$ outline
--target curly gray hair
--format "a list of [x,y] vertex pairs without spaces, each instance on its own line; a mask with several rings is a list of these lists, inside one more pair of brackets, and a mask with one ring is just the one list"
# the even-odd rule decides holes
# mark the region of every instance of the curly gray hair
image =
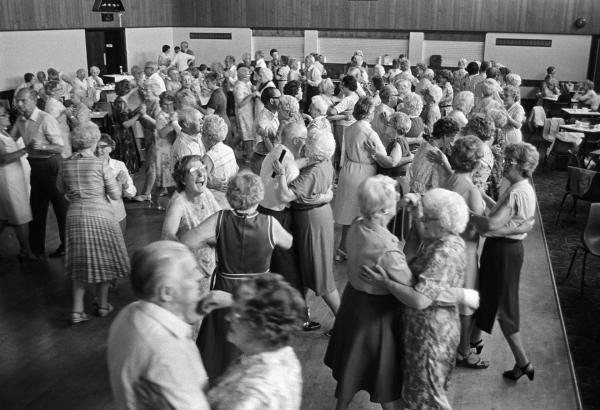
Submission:
[[520,171],[522,176],[525,178],[531,177],[539,162],[539,153],[535,147],[532,144],[523,142],[521,143],[510,144],[505,147],[504,153],[505,161],[513,160],[517,163],[517,167]]
[[376,175],[365,180],[359,185],[358,192],[358,196],[360,211],[365,218],[370,219],[378,213],[394,211],[395,213],[397,200],[397,192],[396,188],[397,182],[393,179],[387,176],[381,175]]
[[70,140],[72,148],[74,152],[83,150],[91,147],[98,142],[101,136],[100,130],[97,125],[92,122],[86,122],[77,127],[73,131],[70,135]]
[[404,97],[403,101],[403,105],[401,111],[411,117],[418,117],[421,113],[423,109],[423,103],[422,99],[417,93],[411,92]]
[[306,141],[305,148],[305,156],[310,160],[321,162],[330,158],[334,154],[336,145],[334,137],[330,130],[322,129],[318,129],[315,131],[310,133]]
[[234,210],[247,210],[259,204],[264,197],[264,187],[260,176],[248,171],[242,171],[235,175],[229,182],[226,194],[227,200]]
[[228,129],[227,125],[223,119],[219,115],[211,114],[204,117],[204,122],[202,128],[202,137],[206,139],[209,145],[214,145],[222,141],[224,141],[227,135]]
[[424,193],[421,200],[423,210],[429,217],[438,219],[439,223],[443,230],[456,235],[463,233],[469,220],[469,210],[462,196],[458,193],[441,188],[434,188]]

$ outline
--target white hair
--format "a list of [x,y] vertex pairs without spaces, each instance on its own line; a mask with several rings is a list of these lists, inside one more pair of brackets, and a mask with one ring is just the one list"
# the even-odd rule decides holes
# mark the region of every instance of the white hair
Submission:
[[358,199],[361,214],[366,218],[371,218],[377,213],[396,209],[397,198],[396,181],[388,176],[381,175],[377,175],[368,178],[361,183],[358,188]]
[[441,188],[434,188],[424,193],[421,200],[423,206],[423,210],[429,214],[432,218],[438,218],[440,226],[445,230],[456,235],[463,233],[469,220],[469,209],[463,197],[458,193]]
[[331,158],[335,151],[336,143],[333,135],[330,130],[318,129],[317,131],[311,132],[307,139],[305,147],[305,156],[309,159],[320,162]]
[[311,101],[311,105],[320,115],[324,115],[326,114],[329,107],[329,106],[326,100],[320,95],[317,95],[312,97]]
[[432,98],[434,103],[438,103],[441,100],[442,96],[442,89],[438,86],[434,84],[432,84],[425,90],[424,95],[428,95]]

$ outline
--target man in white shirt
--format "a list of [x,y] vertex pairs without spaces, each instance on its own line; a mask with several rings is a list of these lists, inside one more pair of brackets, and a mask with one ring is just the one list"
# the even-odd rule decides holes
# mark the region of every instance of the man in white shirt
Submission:
[[171,149],[173,165],[183,157],[189,155],[195,155],[204,156],[205,152],[205,148],[201,140],[202,122],[203,116],[201,112],[193,108],[186,107],[178,112],[179,120],[181,131],[175,140]]
[[189,46],[188,42],[184,41],[180,43],[180,48],[181,52],[194,56],[195,55],[193,51],[190,48],[189,50]]
[[182,71],[186,70],[189,66],[190,62],[195,61],[195,56],[182,51],[176,47],[175,50],[175,54],[173,57],[170,67],[177,67],[178,71]]
[[144,72],[147,78],[144,83],[145,87],[149,89],[149,84],[153,83],[157,85],[160,93],[159,94],[166,91],[165,83],[163,79],[158,72],[158,67],[157,63],[151,61],[147,61],[145,65]]
[[192,253],[184,244],[171,241],[159,241],[150,244],[139,250],[132,257],[131,281],[133,292],[140,300],[125,307],[118,315],[110,327],[107,350],[110,384],[118,409],[132,410],[142,408],[165,408],[206,410],[210,409],[204,393],[208,380],[199,351],[192,337],[193,326],[201,317],[197,311],[200,306],[203,313],[218,307],[231,306],[231,297],[219,291],[205,295],[200,292],[199,281],[203,276]]

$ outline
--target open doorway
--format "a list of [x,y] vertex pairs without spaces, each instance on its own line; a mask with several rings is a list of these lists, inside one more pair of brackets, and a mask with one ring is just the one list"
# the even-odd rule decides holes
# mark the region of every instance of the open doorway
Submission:
[[599,90],[600,82],[600,36],[592,36],[592,43],[587,78],[593,81],[597,92]]
[[108,28],[104,29],[85,29],[86,39],[87,59],[88,67],[93,65],[99,67],[103,75],[112,74],[119,74],[121,67],[124,72],[127,71],[127,62],[126,51],[125,32],[123,28]]

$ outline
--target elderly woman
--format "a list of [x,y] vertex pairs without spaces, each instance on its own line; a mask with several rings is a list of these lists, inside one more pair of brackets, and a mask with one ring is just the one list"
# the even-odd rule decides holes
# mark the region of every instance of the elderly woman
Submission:
[[465,58],[459,58],[457,65],[458,69],[453,73],[452,80],[452,86],[455,94],[460,93],[458,92],[464,91],[462,87],[465,79],[469,74],[465,68],[468,62]]
[[[482,142],[476,136],[466,136],[456,140],[452,148],[450,162],[454,171],[448,178],[443,187],[461,195],[465,201],[471,213],[481,216],[486,208],[481,193],[471,180],[471,173],[482,156]],[[473,331],[474,322],[473,318],[474,310],[467,307],[460,307],[461,332],[460,343],[458,348],[457,365],[477,369],[481,369],[489,367],[489,362],[482,360],[475,352],[471,351],[471,335]],[[466,263],[462,286],[469,289],[477,289],[479,280],[478,257],[479,235],[472,225],[468,225],[465,231],[461,235],[465,243],[465,249]]]
[[494,109],[503,110],[503,105],[497,100],[497,93],[499,86],[495,80],[489,78],[478,84],[477,89],[483,96],[477,101],[476,97],[476,102],[471,112],[471,117],[477,116],[484,117],[488,114],[489,111]]
[[217,74],[212,71],[205,76],[207,85],[211,91],[211,96],[205,108],[200,108],[200,111],[205,115],[215,114],[223,119],[227,127],[226,139],[229,140],[231,133],[231,126],[227,112],[227,98],[223,90],[220,85],[220,80]]
[[301,79],[300,66],[300,62],[299,60],[295,58],[291,58],[289,61],[290,70],[288,74],[287,80],[290,81],[298,81]]
[[305,157],[309,160],[310,166],[302,169],[299,176],[288,184],[283,166],[278,162],[273,162],[273,167],[279,178],[279,196],[282,201],[289,202],[293,213],[293,223],[292,228],[293,234],[296,239],[295,248],[298,256],[297,260],[303,284],[307,288],[313,290],[317,296],[321,296],[335,315],[339,307],[340,300],[333,276],[334,232],[332,211],[328,202],[324,200],[325,196],[331,193],[334,172],[330,159],[335,149],[335,142],[331,133],[327,130],[320,129],[313,132],[308,136],[305,147]]
[[[409,170],[409,181],[410,191],[421,194],[433,188],[443,186],[447,177],[447,172],[444,166],[443,157],[449,155],[451,146],[455,137],[458,132],[458,126],[455,121],[446,117],[441,119],[434,124],[433,131],[429,140],[423,142],[420,146],[413,159],[413,163]],[[434,152],[437,154],[437,160],[433,162],[428,161],[429,154]]]
[[372,402],[380,403],[384,409],[394,409],[393,402],[401,398],[402,386],[402,346],[397,320],[400,303],[386,288],[365,280],[361,275],[361,266],[381,266],[397,282],[410,282],[410,275],[399,240],[386,227],[396,212],[398,196],[394,180],[382,175],[366,178],[359,186],[358,197],[362,217],[355,220],[349,230],[348,241],[348,280],[324,360],[326,365],[332,369],[333,376],[337,381],[335,395],[338,400],[336,410],[346,409],[357,391],[366,390]]
[[202,131],[202,141],[206,151],[203,160],[208,176],[208,186],[222,209],[230,208],[226,198],[226,193],[228,184],[238,171],[238,167],[234,153],[231,147],[224,144],[227,133],[227,125],[223,119],[216,115],[213,114],[205,116]]
[[301,405],[302,391],[302,368],[294,351],[289,344],[294,332],[299,325],[303,306],[302,297],[281,276],[274,274],[265,274],[260,277],[243,281],[237,286],[233,293],[234,303],[228,316],[229,328],[227,339],[242,351],[241,360],[230,366],[218,382],[207,394],[211,410],[243,410],[250,409],[273,410],[299,410]]
[[49,81],[44,86],[44,91],[47,97],[44,109],[44,111],[51,115],[57,121],[64,144],[64,149],[62,153],[63,158],[69,158],[72,152],[69,137],[70,130],[67,119],[69,113],[68,111],[61,101],[59,101],[58,96],[63,92],[62,87],[59,81]]
[[547,74],[542,84],[542,97],[556,100],[561,94],[560,89],[559,81],[556,77],[556,68],[550,65],[547,69]]
[[422,91],[424,104],[423,109],[420,115],[424,124],[424,132],[426,135],[430,135],[434,124],[441,118],[441,114],[439,106],[439,102],[442,97],[443,92],[441,88],[433,84],[432,84],[426,89]]
[[466,72],[467,70],[468,75],[464,77],[461,87],[460,87],[462,91],[469,91],[473,93],[475,92],[475,87],[480,80],[479,75],[479,64],[474,61],[470,61],[466,67]]
[[329,107],[327,100],[321,95],[317,95],[312,98],[311,105],[309,109],[310,121],[307,127],[308,132],[318,129],[324,129],[332,132],[332,126],[328,119],[326,115]]
[[376,132],[372,130],[371,123],[374,113],[374,108],[371,97],[361,97],[354,107],[353,115],[356,121],[345,130],[343,141],[341,163],[342,167],[339,176],[337,190],[333,208],[334,219],[337,224],[342,225],[342,231],[340,243],[336,252],[336,260],[343,260],[346,256],[346,236],[349,228],[354,219],[360,215],[359,205],[357,195],[358,187],[363,180],[376,174],[377,166],[375,160],[366,148],[366,144],[374,144],[374,150],[385,155],[385,148]]
[[129,269],[129,259],[123,235],[118,222],[115,218],[109,199],[116,200],[121,197],[122,188],[117,182],[107,163],[94,155],[100,136],[99,128],[94,123],[87,123],[80,126],[71,137],[71,143],[74,153],[71,157],[62,162],[57,179],[57,187],[70,202],[66,217],[66,246],[65,267],[67,274],[73,279],[73,305],[70,321],[73,325],[91,319],[84,311],[84,297],[86,284],[95,284],[99,298],[96,314],[101,317],[107,316],[114,308],[108,301],[108,291],[110,280],[128,275]]
[[379,94],[381,104],[375,106],[374,117],[371,123],[372,128],[379,136],[383,144],[386,145],[395,138],[396,133],[389,125],[389,117],[395,112],[395,108],[398,100],[397,97],[398,92],[393,85],[385,85]]
[[319,66],[316,65],[314,56],[308,55],[305,59],[305,66],[306,88],[305,94],[307,103],[306,104],[306,111],[308,108],[308,106],[313,96],[319,95],[319,84],[321,83],[322,79],[321,71],[319,70]]
[[508,86],[513,86],[517,88],[518,90],[521,85],[522,81],[521,77],[517,74],[513,73],[508,73],[505,78],[505,85]]
[[110,154],[115,147],[115,142],[109,135],[102,133],[100,139],[96,146],[96,150],[95,154],[98,158],[102,159],[116,178],[117,184],[121,191],[121,198],[114,200],[109,198],[114,214],[115,218],[119,223],[122,232],[125,234],[127,224],[126,219],[127,215],[122,198],[132,199],[136,193],[136,188],[130,175],[124,163],[121,161],[111,158]]
[[233,91],[235,106],[235,115],[237,123],[236,138],[240,138],[242,145],[244,154],[247,159],[251,158],[254,135],[253,136],[254,116],[254,103],[255,95],[253,92],[253,87],[250,81],[250,77],[251,73],[249,68],[245,67],[239,67],[237,74],[238,81],[234,84]]
[[[274,217],[257,213],[257,208],[264,195],[264,189],[259,175],[248,172],[240,172],[229,181],[226,197],[232,209],[222,210],[212,215],[198,226],[181,235],[180,240],[192,249],[196,249],[210,241],[215,244],[218,263],[214,273],[212,289],[232,292],[239,280],[260,276],[268,272],[273,249],[277,246],[288,250],[292,244],[292,237]],[[206,317],[203,321],[197,341],[209,377],[212,383],[222,374],[229,364],[241,354],[238,348],[225,340],[230,327],[226,320],[227,311],[215,311]]]
[[327,78],[323,79],[319,85],[319,92],[322,97],[327,103],[328,107],[335,105],[339,100],[335,95],[335,86],[331,79]]
[[[453,368],[460,336],[460,322],[456,301],[467,295],[473,295],[471,290],[454,290],[462,285],[465,266],[465,244],[460,236],[469,221],[468,209],[460,194],[436,187],[421,196],[410,193],[401,201],[409,206],[419,234],[423,240],[423,246],[414,259],[409,262],[412,279],[397,281],[377,263],[363,264],[362,278],[368,283],[388,291],[406,305],[402,313],[403,348],[403,385],[402,392],[403,408],[414,409],[451,409],[447,394],[449,378]],[[468,303],[472,307],[478,306],[476,297],[473,303]]]
[[279,104],[277,108],[279,123],[276,137],[278,142],[281,142],[281,134],[283,129],[287,124],[295,122],[300,122],[304,123],[302,114],[300,112],[300,108],[298,99],[292,95],[282,95],[279,100]]
[[418,75],[419,81],[415,86],[415,93],[420,95],[424,95],[425,91],[434,83],[434,79],[435,75],[434,71],[430,69],[423,66],[424,69],[420,75]]
[[461,130],[468,122],[467,116],[468,117],[474,105],[474,94],[470,91],[460,91],[455,97],[452,106],[452,111],[445,118],[453,119],[458,125]]
[[137,148],[133,130],[134,125],[141,115],[140,111],[133,113],[129,109],[126,97],[131,90],[131,86],[128,80],[119,81],[115,86],[115,93],[118,95],[112,105],[112,118],[115,124],[113,130],[113,137],[116,143],[116,147],[114,151],[115,157],[125,163],[130,173],[134,173],[140,168],[140,157]]
[[483,151],[483,155],[479,162],[472,173],[472,179],[475,185],[484,191],[487,191],[488,181],[494,165],[494,156],[491,147],[494,141],[495,131],[495,126],[493,120],[489,117],[474,117],[469,122],[462,130],[461,133],[466,136],[468,135],[472,135],[476,136],[484,143],[482,147]]
[[[511,184],[497,202],[484,195],[484,199],[490,211],[486,216],[471,215],[471,221],[480,233],[486,237],[481,257],[480,278],[481,306],[477,313],[476,322],[478,328],[490,334],[496,317],[498,317],[501,329],[514,355],[516,364],[513,369],[504,372],[503,376],[512,380],[517,380],[525,374],[532,381],[534,377],[534,369],[527,356],[523,346],[519,329],[519,283],[524,254],[522,241],[533,226],[536,207],[536,197],[535,192],[529,181],[539,161],[539,154],[535,147],[527,143],[509,144],[505,150],[505,165],[504,176]],[[483,344],[479,342],[478,353],[483,348]]]
[[29,194],[30,176],[30,166],[25,156],[27,153],[22,139],[15,141],[5,129],[10,126],[9,114],[5,106],[0,105],[0,233],[9,224],[13,225],[20,247],[18,258],[21,262],[36,260],[30,248],[29,241],[29,223],[32,219]]
[[438,82],[439,86],[442,90],[442,96],[439,101],[439,105],[440,111],[442,116],[447,116],[452,110],[452,105],[454,97],[454,91],[451,83],[452,79],[452,71],[445,69],[440,71],[438,75]]
[[[222,209],[207,186],[209,178],[201,156],[195,155],[190,155],[182,158],[175,166],[172,176],[177,184],[177,191],[171,198],[168,205],[166,215],[163,223],[161,235],[162,239],[179,241],[183,234],[197,227],[210,216]],[[192,250],[204,277],[200,287],[204,291],[208,291],[210,279],[216,266],[215,251],[213,247],[204,244]]]
[[408,115],[411,120],[411,127],[406,136],[407,140],[412,151],[423,142],[423,136],[425,128],[424,122],[420,116],[423,109],[423,100],[417,93],[409,93],[403,97],[402,104],[397,107],[397,110]]
[[334,136],[336,144],[336,149],[332,160],[333,164],[336,169],[341,165],[341,153],[345,133],[347,128],[355,122],[355,120],[352,115],[355,105],[359,98],[356,92],[357,88],[357,83],[356,78],[348,75],[342,79],[340,86],[341,100],[336,104],[328,109],[328,120],[335,121],[334,128]]

